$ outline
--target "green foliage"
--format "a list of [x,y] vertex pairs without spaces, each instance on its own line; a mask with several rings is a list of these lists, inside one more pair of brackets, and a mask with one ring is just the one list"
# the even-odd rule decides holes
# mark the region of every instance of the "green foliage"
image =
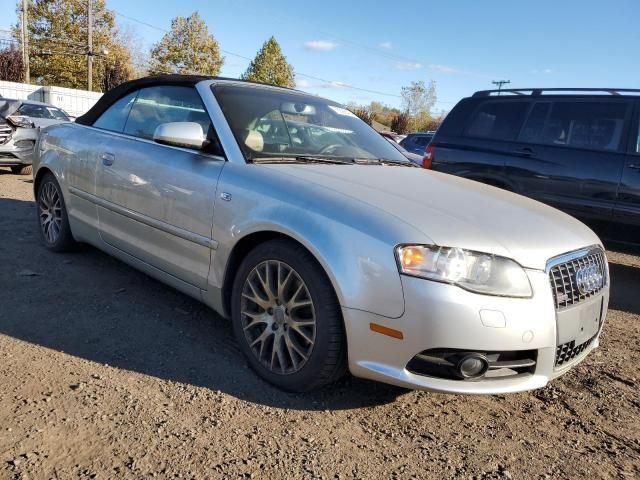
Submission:
[[13,46],[0,50],[0,80],[15,82],[24,82],[24,68],[21,50]]
[[[82,89],[86,89],[87,75],[87,1],[51,0],[30,0],[29,4],[27,29],[29,38],[30,72],[32,83]],[[116,61],[114,55],[119,55],[118,60],[125,64],[130,65],[130,57],[126,48],[116,43],[117,31],[113,12],[106,9],[105,0],[91,0],[93,9],[93,52],[99,52],[105,49],[112,53],[107,58],[111,61]],[[93,63],[93,89],[99,91],[104,81],[105,58],[96,56]],[[13,31],[15,38],[20,38],[20,22]],[[19,19],[22,1],[17,1],[17,10]]]
[[224,62],[217,40],[209,34],[207,26],[198,13],[194,12],[188,17],[177,16],[171,21],[171,31],[165,34],[162,39],[153,46],[151,53],[151,66],[149,72],[154,74],[171,73],[189,74],[218,75]]
[[247,70],[242,76],[243,79],[258,82],[285,87],[295,87],[293,67],[287,61],[276,39],[272,35],[263,45],[251,62]]

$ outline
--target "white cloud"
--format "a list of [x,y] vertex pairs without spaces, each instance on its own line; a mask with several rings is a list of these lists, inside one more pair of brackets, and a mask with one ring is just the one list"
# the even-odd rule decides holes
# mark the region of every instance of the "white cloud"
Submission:
[[308,88],[312,86],[310,82],[308,80],[304,79],[297,80],[296,78],[296,88]]
[[424,67],[423,66],[423,65],[419,63],[405,62],[400,62],[396,63],[396,69],[401,70],[418,70]]
[[549,68],[544,68],[546,69],[533,69],[532,68],[531,73],[536,74],[542,73],[546,74],[550,74],[553,73],[553,70]]
[[458,70],[453,67],[447,65],[437,64],[429,64],[429,69],[440,73],[449,74],[453,74],[458,73]]
[[391,50],[393,46],[391,42],[389,41],[385,41],[378,44],[379,48],[386,50]]
[[338,47],[338,44],[332,41],[324,40],[311,40],[313,41],[308,41],[304,43],[305,48],[309,50],[320,51],[329,51],[333,50]]
[[323,84],[323,88],[332,88],[341,89],[348,88],[351,86],[350,85],[344,82],[338,81],[331,81],[331,82]]

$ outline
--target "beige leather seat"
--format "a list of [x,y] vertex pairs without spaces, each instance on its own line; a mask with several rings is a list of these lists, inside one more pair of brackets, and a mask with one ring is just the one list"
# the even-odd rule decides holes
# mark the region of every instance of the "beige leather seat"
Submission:
[[254,151],[261,152],[264,148],[264,139],[261,133],[255,130],[247,130],[244,140],[245,145]]

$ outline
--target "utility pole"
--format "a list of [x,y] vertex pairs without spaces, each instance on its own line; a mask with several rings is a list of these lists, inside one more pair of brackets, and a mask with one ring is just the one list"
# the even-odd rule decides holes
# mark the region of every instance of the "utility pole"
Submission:
[[506,84],[510,84],[510,80],[500,80],[496,81],[492,81],[492,85],[493,84],[498,86],[498,95],[500,95],[500,93],[502,86]]
[[21,32],[22,48],[24,71],[24,77],[25,83],[30,83],[30,74],[29,55],[28,22],[28,0],[22,0],[22,13]]
[[92,92],[92,72],[93,62],[92,39],[92,0],[87,0],[87,5],[88,35],[87,39],[88,43],[87,48],[87,90]]

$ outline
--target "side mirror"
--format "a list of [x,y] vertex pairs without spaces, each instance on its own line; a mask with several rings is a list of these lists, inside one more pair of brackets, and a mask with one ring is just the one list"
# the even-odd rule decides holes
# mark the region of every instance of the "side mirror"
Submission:
[[168,145],[188,148],[201,149],[204,147],[206,139],[201,124],[194,122],[171,122],[158,125],[153,136],[153,140],[158,143]]

